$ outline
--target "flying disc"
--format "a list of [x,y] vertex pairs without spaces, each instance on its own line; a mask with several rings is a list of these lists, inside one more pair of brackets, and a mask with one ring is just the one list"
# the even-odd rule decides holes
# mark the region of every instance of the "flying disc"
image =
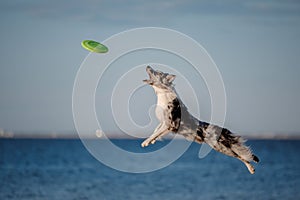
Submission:
[[104,45],[98,42],[90,40],[85,40],[81,42],[82,47],[83,47],[89,51],[99,53],[104,53],[108,52],[108,48]]

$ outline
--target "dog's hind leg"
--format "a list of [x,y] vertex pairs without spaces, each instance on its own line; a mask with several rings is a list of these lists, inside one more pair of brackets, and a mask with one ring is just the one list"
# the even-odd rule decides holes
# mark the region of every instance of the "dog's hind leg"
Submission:
[[155,129],[154,133],[141,144],[142,147],[145,147],[149,145],[150,143],[153,144],[155,143],[157,139],[165,135],[170,132],[170,131],[166,125],[164,124],[166,123],[160,123],[156,129]]
[[[247,160],[241,157],[241,156],[231,149],[232,153],[233,153],[233,157],[235,157],[241,161],[245,164],[248,170],[251,174],[254,174],[255,172],[255,168],[249,163],[251,162]],[[258,159],[256,156],[255,157]]]
[[249,161],[246,160],[241,158],[242,157],[236,157],[243,162],[246,166],[248,170],[251,174],[254,174],[255,172],[255,168],[251,165]]

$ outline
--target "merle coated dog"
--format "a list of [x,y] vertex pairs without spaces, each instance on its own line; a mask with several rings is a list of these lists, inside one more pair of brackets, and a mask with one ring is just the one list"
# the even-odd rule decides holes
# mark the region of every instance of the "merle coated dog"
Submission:
[[157,96],[156,115],[160,123],[152,135],[141,144],[143,148],[154,143],[163,136],[171,132],[182,135],[187,139],[200,143],[206,143],[217,151],[229,156],[235,157],[243,162],[247,167],[250,173],[254,175],[255,169],[250,163],[252,161],[259,162],[259,158],[251,152],[251,149],[244,144],[245,140],[240,137],[234,135],[228,130],[215,125],[200,121],[190,114],[176,92],[173,83],[176,76],[153,69],[149,66],[147,66],[146,70],[149,76],[148,80],[143,81],[151,86],[152,86]]

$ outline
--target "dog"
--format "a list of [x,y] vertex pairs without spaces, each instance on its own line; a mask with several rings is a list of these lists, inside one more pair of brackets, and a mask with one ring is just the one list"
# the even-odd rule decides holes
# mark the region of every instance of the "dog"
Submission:
[[215,150],[229,156],[237,158],[245,164],[251,174],[255,174],[255,168],[249,163],[253,161],[257,163],[259,162],[258,157],[252,153],[251,149],[244,144],[245,140],[240,136],[235,135],[225,128],[222,128],[216,125],[210,124],[199,120],[190,114],[187,108],[180,99],[174,87],[173,82],[176,77],[177,76],[152,69],[150,66],[146,66],[146,71],[150,78],[142,81],[151,86],[154,90],[157,96],[156,116],[160,122],[159,124],[151,136],[142,142],[141,146],[145,147],[150,144],[154,144],[158,139],[171,132],[182,135],[187,139],[199,143],[206,143]]

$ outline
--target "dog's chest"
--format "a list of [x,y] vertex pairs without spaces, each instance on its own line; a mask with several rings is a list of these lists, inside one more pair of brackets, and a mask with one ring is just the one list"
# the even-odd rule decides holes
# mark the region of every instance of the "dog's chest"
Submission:
[[160,94],[157,94],[157,101],[156,114],[157,118],[161,121],[165,121],[170,127],[170,130],[173,131],[177,131],[179,126],[181,115],[180,104],[176,94],[172,93],[164,93]]
[[172,93],[157,93],[157,105],[164,109],[168,109],[168,107],[169,103],[173,101],[173,99],[177,98],[175,97],[177,96]]

